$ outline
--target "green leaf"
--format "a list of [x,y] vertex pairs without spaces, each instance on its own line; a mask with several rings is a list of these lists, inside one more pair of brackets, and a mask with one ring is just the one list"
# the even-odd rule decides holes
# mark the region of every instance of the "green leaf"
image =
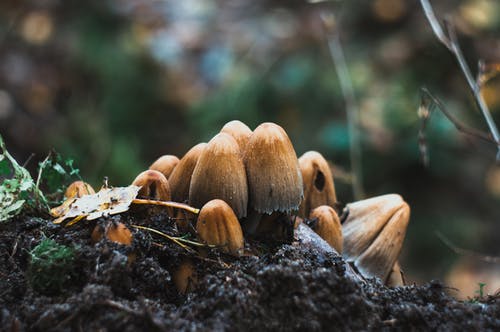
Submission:
[[4,175],[8,175],[11,174],[12,170],[9,162],[2,153],[0,156],[0,176]]
[[[25,202],[24,200],[18,200],[12,204],[1,209],[0,210],[0,221],[4,221],[9,219],[18,214],[21,210]],[[3,203],[0,199],[0,204]]]

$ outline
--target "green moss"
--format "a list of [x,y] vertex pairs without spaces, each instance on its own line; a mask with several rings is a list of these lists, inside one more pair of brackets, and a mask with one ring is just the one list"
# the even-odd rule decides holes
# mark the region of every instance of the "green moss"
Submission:
[[69,285],[75,276],[74,267],[75,250],[73,248],[59,244],[53,240],[54,239],[44,238],[30,253],[31,258],[28,271],[28,282],[35,291],[49,295],[53,295],[59,293]]

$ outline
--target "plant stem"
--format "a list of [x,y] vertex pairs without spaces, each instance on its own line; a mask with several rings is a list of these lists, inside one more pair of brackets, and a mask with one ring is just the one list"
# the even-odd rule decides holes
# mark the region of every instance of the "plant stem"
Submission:
[[141,204],[158,205],[168,207],[176,208],[185,210],[194,214],[198,214],[200,210],[196,208],[190,206],[186,204],[169,201],[162,201],[143,199],[137,199],[137,198],[132,200],[132,203],[137,204]]
[[476,102],[488,126],[490,132],[497,146],[497,151],[496,160],[500,162],[500,135],[488,107],[485,102],[480,92],[480,87],[474,79],[461,50],[458,42],[454,26],[449,20],[445,20],[448,36],[445,34],[441,25],[438,21],[435,15],[432,7],[428,0],[420,0],[421,5],[434,33],[441,43],[446,46],[455,57],[459,65],[474,96]]
[[[352,181],[353,196],[356,201],[365,198],[363,187],[362,162],[361,144],[359,136],[359,110],[356,101],[353,85],[347,66],[343,50],[340,41],[338,30],[336,27],[327,29],[324,16],[322,17],[325,28],[325,34],[327,38],[329,49],[339,80],[346,107],[347,122],[350,137],[349,144],[349,149],[352,173],[354,174]],[[329,19],[334,20],[333,16]]]

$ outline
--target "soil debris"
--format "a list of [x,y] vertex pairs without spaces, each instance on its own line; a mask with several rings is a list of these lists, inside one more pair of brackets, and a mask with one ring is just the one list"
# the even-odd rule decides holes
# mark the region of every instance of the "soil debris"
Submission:
[[[352,278],[349,273],[350,268],[340,256],[296,241],[291,244],[263,244],[259,256],[247,255],[236,258],[209,248],[207,256],[190,253],[174,243],[148,232],[132,227],[133,239],[132,245],[121,245],[104,238],[95,244],[91,238],[92,231],[98,223],[120,222],[126,225],[146,225],[173,236],[180,236],[174,222],[166,214],[152,217],[149,213],[127,213],[79,223],[71,227],[64,227],[38,217],[21,215],[8,222],[0,223],[0,324],[5,331],[58,331],[106,329],[111,331],[224,330],[282,330],[286,331],[359,330],[500,330],[500,297],[492,297],[473,302],[461,302],[448,295],[448,288],[436,280],[421,286],[416,285],[394,288],[385,287],[379,280],[365,280]],[[72,270],[62,288],[54,287],[49,293],[31,285],[29,278],[31,259],[30,252],[47,238],[62,246],[73,248]],[[184,261],[191,261],[196,271],[197,280],[192,292],[180,294],[172,277]]]

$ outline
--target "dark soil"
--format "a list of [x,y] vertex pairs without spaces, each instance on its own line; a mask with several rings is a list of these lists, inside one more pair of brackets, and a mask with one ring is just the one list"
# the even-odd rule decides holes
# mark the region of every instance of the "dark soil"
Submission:
[[[144,211],[90,222],[82,221],[71,227],[58,226],[40,217],[22,216],[0,225],[0,330],[8,331],[95,330],[123,331],[186,330],[390,330],[458,330],[463,331],[500,330],[500,299],[492,297],[471,303],[458,301],[447,294],[447,289],[440,282],[432,282],[422,286],[408,286],[391,289],[374,280],[358,280],[349,274],[350,268],[338,255],[305,245],[300,241],[278,245],[261,245],[258,254],[235,258],[219,254],[215,250],[204,257],[187,251],[166,239],[143,230],[132,229],[135,238],[131,247],[103,240],[93,245],[90,234],[97,223],[121,221],[126,224],[144,224],[172,235],[179,235],[167,217],[149,215]],[[38,272],[30,266],[31,252],[45,237],[75,249],[75,257],[71,264],[44,273],[52,274],[60,287],[46,287],[34,278]],[[179,265],[189,258],[197,270],[198,280],[194,290],[186,295],[179,294],[173,280],[173,276]]]

